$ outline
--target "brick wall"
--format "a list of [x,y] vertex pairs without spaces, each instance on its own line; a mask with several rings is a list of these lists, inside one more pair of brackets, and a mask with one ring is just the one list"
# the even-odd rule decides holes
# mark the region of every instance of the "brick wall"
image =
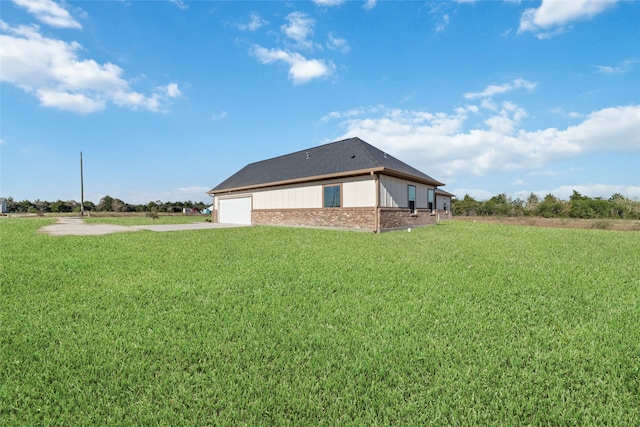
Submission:
[[447,220],[452,218],[452,214],[451,210],[443,211],[445,210],[438,210],[437,212],[439,215],[439,220]]
[[380,208],[379,212],[380,230],[390,230],[424,226],[436,224],[438,220],[444,220],[452,218],[450,212],[440,211],[433,213],[429,210],[418,209],[416,213],[412,214],[409,208]]
[[[274,225],[345,228],[375,231],[375,208],[341,208],[339,209],[281,209],[253,210],[252,215],[252,225]],[[408,208],[380,208],[378,212],[381,230],[392,230],[436,224],[437,221],[451,219],[451,211],[438,211],[435,215],[428,210],[418,210],[417,214],[412,214]],[[212,222],[218,222],[218,210],[213,210],[212,215]]]
[[327,209],[276,209],[254,210],[252,213],[252,223],[258,225],[284,225],[299,226],[322,227],[334,227],[367,230],[375,230],[375,209],[371,207],[367,208],[349,208]]

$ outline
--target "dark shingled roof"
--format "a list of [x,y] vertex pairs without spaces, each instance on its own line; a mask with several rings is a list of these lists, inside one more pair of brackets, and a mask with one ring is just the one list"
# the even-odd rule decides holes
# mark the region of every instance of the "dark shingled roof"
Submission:
[[391,175],[399,176],[432,185],[445,185],[440,182],[356,137],[347,139],[273,158],[249,164],[208,192],[213,193],[296,182],[300,182],[333,177],[346,176],[371,172],[381,172]]
[[438,195],[446,196],[451,197],[455,197],[457,196],[453,194],[439,188],[437,188],[435,192]]

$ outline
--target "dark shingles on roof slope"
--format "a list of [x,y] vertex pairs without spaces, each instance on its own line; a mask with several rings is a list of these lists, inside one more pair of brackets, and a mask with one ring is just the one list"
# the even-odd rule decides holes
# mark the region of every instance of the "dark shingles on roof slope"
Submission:
[[214,193],[234,189],[288,181],[334,174],[346,174],[350,172],[383,168],[412,176],[441,185],[438,181],[358,138],[350,138],[285,155],[249,164],[214,188],[210,192]]

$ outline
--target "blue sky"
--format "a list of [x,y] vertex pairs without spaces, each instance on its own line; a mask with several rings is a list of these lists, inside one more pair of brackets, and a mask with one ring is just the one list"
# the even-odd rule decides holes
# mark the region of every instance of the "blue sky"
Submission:
[[592,197],[609,197],[615,192],[640,199],[640,2],[611,0],[410,2],[325,0],[310,2],[116,1],[0,0],[0,155],[1,169],[0,196],[23,200],[80,200],[79,155],[83,151],[85,199],[97,202],[106,194],[134,204],[152,201],[211,201],[205,192],[247,164],[355,135],[447,184],[445,189],[461,197],[467,193],[481,200],[500,193],[523,198],[531,192],[567,198],[575,190]]

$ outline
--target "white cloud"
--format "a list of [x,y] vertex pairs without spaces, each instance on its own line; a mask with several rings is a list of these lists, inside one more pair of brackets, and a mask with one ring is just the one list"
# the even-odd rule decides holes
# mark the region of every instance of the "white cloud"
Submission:
[[313,0],[313,1],[316,5],[328,7],[331,6],[337,6],[342,4],[346,0]]
[[598,71],[605,74],[623,74],[630,70],[633,65],[639,61],[635,59],[628,59],[621,62],[616,66],[609,66],[597,65],[593,67]]
[[337,111],[331,112],[321,118],[321,121],[325,122],[333,119],[350,118],[361,116],[365,114],[373,114],[384,108],[382,105],[376,107],[360,108],[351,109],[346,111],[341,112]]
[[258,13],[253,12],[249,22],[245,24],[238,24],[238,28],[243,31],[252,31],[252,32],[257,30],[268,23],[268,21],[262,19]]
[[[536,9],[528,9],[524,11],[521,17],[518,33],[531,32],[536,33],[538,38],[547,38],[560,32],[564,31],[564,27],[571,22],[578,20],[589,19],[602,12],[615,4],[619,0],[542,0],[541,6]],[[548,30],[553,30],[550,32],[544,32]]]
[[583,151],[599,151],[610,150],[620,152],[640,152],[640,106],[636,105],[606,108],[589,114],[582,123],[568,128],[564,131],[556,131],[557,140],[567,140],[579,145]]
[[608,151],[634,153],[640,152],[640,105],[621,106],[602,109],[589,114],[579,124],[562,129],[550,128],[531,131],[522,129],[521,122],[527,114],[524,109],[510,102],[503,102],[497,111],[482,109],[477,114],[488,114],[483,126],[468,129],[468,114],[473,111],[465,108],[458,108],[451,114],[419,111],[382,109],[382,114],[373,114],[348,117],[344,113],[333,112],[323,117],[324,121],[335,119],[342,120],[346,131],[340,138],[357,136],[366,140],[402,159],[411,159],[417,168],[427,170],[435,176],[452,176],[458,174],[486,175],[521,170],[533,170],[560,160],[572,158],[590,153]]
[[283,24],[281,27],[282,32],[288,37],[296,41],[298,48],[307,49],[313,48],[313,44],[308,38],[313,35],[313,26],[315,25],[315,21],[303,12],[291,12],[286,18],[289,24]]
[[520,123],[523,118],[527,116],[527,113],[523,109],[508,102],[505,102],[502,109],[495,115],[485,120],[485,124],[487,125],[490,131],[506,135],[512,134],[516,125]]
[[363,7],[366,10],[371,10],[376,7],[377,0],[366,0],[366,1]]
[[330,31],[328,34],[327,47],[332,50],[338,50],[343,53],[349,53],[350,47],[348,43],[345,39],[334,36]]
[[32,93],[40,100],[41,105],[84,114],[92,113],[104,109],[108,100],[118,105],[133,108],[143,108],[153,111],[161,111],[167,100],[181,95],[177,84],[173,83],[158,89],[151,95],[146,95],[133,91],[127,81],[122,78],[123,69],[112,63],[100,64],[91,59],[80,59],[77,52],[83,49],[80,44],[45,37],[41,35],[37,26],[26,26],[12,27],[0,20],[0,43],[3,47],[0,53],[1,80],[16,85],[27,92]]
[[186,10],[190,7],[182,0],[168,0],[172,3],[176,5],[179,9],[184,10]]
[[538,83],[530,82],[524,79],[518,78],[511,82],[499,85],[490,85],[485,88],[482,92],[474,92],[466,93],[462,96],[467,99],[490,98],[496,95],[503,94],[510,91],[517,89],[523,88],[529,91],[533,91]]
[[226,111],[220,111],[222,112],[212,114],[211,116],[211,120],[216,121],[224,119],[228,115]]
[[182,94],[176,83],[171,83],[164,88],[168,97],[171,98],[176,98],[181,96]]
[[442,20],[436,25],[435,30],[437,32],[441,32],[445,30],[449,24],[450,20],[449,16],[450,15],[446,14],[442,16]]
[[43,23],[58,28],[73,28],[78,29],[82,28],[81,24],[72,17],[67,10],[51,0],[12,0],[15,4],[25,9],[38,20]]
[[102,110],[105,108],[105,102],[102,100],[93,99],[81,93],[72,93],[42,89],[37,91],[37,96],[42,106],[51,107],[83,114],[87,114]]
[[289,75],[295,84],[299,84],[306,83],[314,79],[328,76],[334,73],[335,67],[333,63],[329,61],[314,59],[307,59],[299,53],[278,49],[267,49],[257,45],[253,45],[253,53],[259,61],[266,64],[281,61],[289,65]]

